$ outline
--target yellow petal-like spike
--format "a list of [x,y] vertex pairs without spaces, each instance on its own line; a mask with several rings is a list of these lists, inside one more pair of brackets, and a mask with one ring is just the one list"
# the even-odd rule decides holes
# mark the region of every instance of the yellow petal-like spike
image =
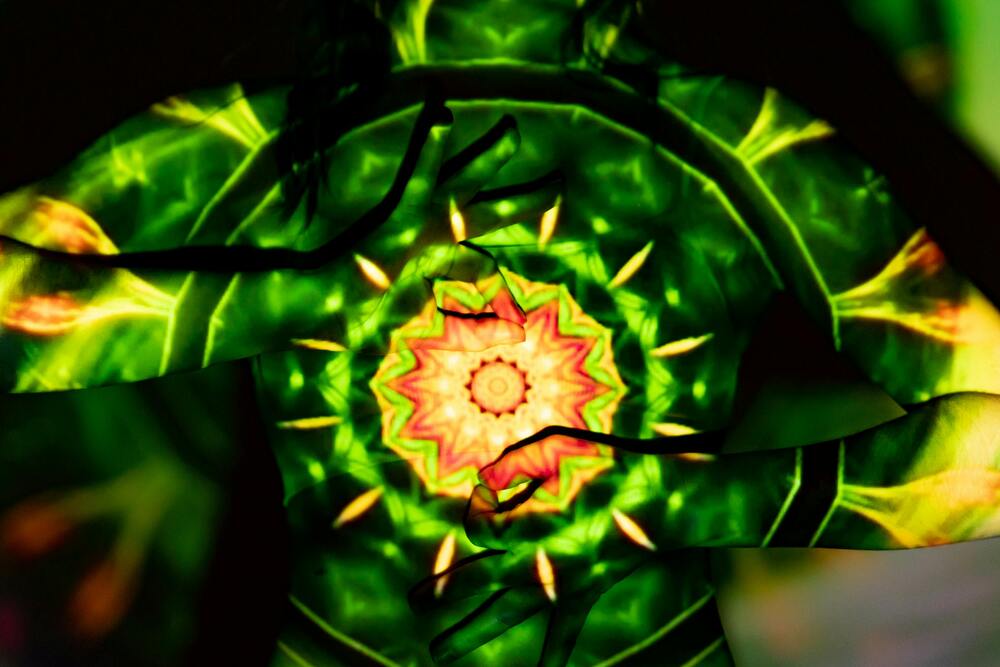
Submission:
[[451,198],[449,208],[449,217],[452,233],[455,241],[459,243],[467,239],[466,230],[466,225],[465,220],[454,199]]
[[[449,568],[453,563],[456,550],[456,541],[454,531],[450,531],[445,537],[438,550],[433,571],[435,575],[440,574]],[[435,597],[440,597],[443,593],[449,577],[445,575],[436,580],[435,587]]]
[[544,549],[539,545],[536,551],[536,570],[539,581],[546,595],[552,602],[556,601],[557,595],[554,569],[551,562]]
[[337,425],[342,422],[342,418],[335,416],[317,416],[284,421],[279,421],[277,424],[278,428],[289,430],[312,430],[325,428]]
[[389,278],[381,267],[371,260],[357,253],[354,257],[356,262],[364,275],[373,285],[383,290],[389,289],[391,282]]
[[540,225],[538,240],[538,245],[543,248],[551,238],[555,230],[558,219],[560,208],[560,200],[558,197],[555,204],[542,215]]
[[748,163],[755,164],[764,160],[768,157],[798,144],[825,138],[833,135],[833,128],[827,123],[820,120],[813,120],[805,125],[790,123],[779,117],[779,95],[774,89],[768,88],[765,93],[762,105],[756,120],[748,133],[739,144],[736,150]]
[[650,551],[656,551],[657,547],[650,539],[643,529],[631,518],[616,508],[612,508],[612,515],[616,524],[623,534],[636,544]]
[[376,504],[383,494],[383,487],[379,486],[363,493],[350,502],[340,513],[332,523],[332,527],[336,529],[359,518]]
[[712,454],[700,452],[687,452],[674,455],[674,458],[681,460],[693,462],[711,462],[716,460],[716,456]]
[[332,352],[343,352],[347,350],[345,346],[333,341],[318,339],[293,339],[292,342],[295,346],[308,349]]
[[695,349],[712,338],[714,334],[711,333],[700,336],[681,339],[669,342],[654,349],[650,353],[652,357],[662,358],[680,355],[691,351]]
[[697,432],[697,430],[689,426],[683,424],[668,422],[662,423],[655,423],[651,425],[652,429],[657,433],[664,436],[671,437],[687,435],[692,434]]
[[649,241],[646,245],[628,260],[619,270],[609,283],[608,287],[613,288],[622,286],[639,271],[647,259],[654,245],[654,241]]

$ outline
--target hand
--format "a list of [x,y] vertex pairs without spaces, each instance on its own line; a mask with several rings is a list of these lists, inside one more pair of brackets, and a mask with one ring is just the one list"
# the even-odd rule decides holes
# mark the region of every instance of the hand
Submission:
[[[432,659],[441,664],[453,662],[544,610],[549,612],[548,626],[538,665],[554,667],[566,665],[590,610],[603,593],[644,563],[653,555],[622,539],[607,512],[599,512],[587,517],[548,513],[517,514],[517,508],[538,486],[532,486],[512,503],[498,501],[496,492],[480,485],[473,494],[466,517],[466,526],[472,541],[489,549],[460,561],[446,571],[425,580],[411,590],[410,601],[416,612],[439,611],[471,598],[486,596],[482,603],[431,642]],[[497,524],[505,524],[509,530],[495,530]]]
[[[525,504],[546,480],[532,480],[511,496],[501,500],[501,490],[489,486],[500,485],[490,471],[510,457],[532,455],[527,448],[508,449],[495,463],[480,472],[482,483],[475,490],[466,509],[465,528],[472,542],[486,549],[421,582],[410,593],[411,604],[417,612],[442,611],[469,598],[486,596],[482,603],[431,643],[432,658],[441,663],[449,663],[491,641],[541,611],[548,610],[550,615],[539,665],[565,666],[590,610],[605,591],[639,567],[653,559],[656,547],[635,521],[615,507],[614,498],[622,490],[634,501],[642,496],[659,500],[657,477],[661,457],[619,452],[615,468],[590,483],[564,512],[527,511]],[[543,440],[526,447],[544,447]],[[644,506],[663,506],[655,501]]]

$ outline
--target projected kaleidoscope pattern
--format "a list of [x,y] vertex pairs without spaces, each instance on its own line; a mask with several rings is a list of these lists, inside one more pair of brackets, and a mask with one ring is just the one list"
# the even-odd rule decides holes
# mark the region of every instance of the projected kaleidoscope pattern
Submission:
[[[612,360],[611,333],[583,311],[563,286],[529,281],[510,272],[503,279],[498,275],[479,283],[443,283],[440,311],[436,300],[428,303],[422,312],[394,332],[391,349],[370,384],[382,409],[383,441],[408,462],[432,493],[466,498],[476,482],[477,471],[497,458],[507,446],[554,424],[609,433],[615,411],[626,389]],[[552,510],[566,505],[587,482],[611,465],[611,452],[601,446],[564,436],[550,436],[537,455],[516,456],[497,473],[507,481],[535,478],[549,479],[530,504],[530,510]]]

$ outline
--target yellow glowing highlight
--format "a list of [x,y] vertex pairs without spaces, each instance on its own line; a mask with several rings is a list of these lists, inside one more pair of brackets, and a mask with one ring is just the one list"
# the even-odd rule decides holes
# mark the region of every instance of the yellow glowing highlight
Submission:
[[934,296],[930,287],[931,280],[945,265],[945,259],[941,250],[923,229],[919,229],[879,273],[867,281],[851,289],[833,296],[832,301],[840,317],[890,322],[942,342],[951,343],[970,343],[980,319],[974,299],[967,303],[960,303]]
[[373,507],[380,500],[384,490],[381,485],[363,493],[348,503],[332,523],[333,529],[338,529],[344,525],[358,519]]
[[278,428],[286,430],[313,430],[331,427],[342,423],[342,418],[335,416],[318,416],[282,421],[277,422]]
[[99,303],[79,303],[70,294],[60,293],[59,294],[30,296],[23,300],[10,303],[0,322],[2,328],[38,336],[53,336],[67,334],[80,327],[100,321],[112,318],[138,316],[166,316],[168,311],[165,307],[152,307],[141,305],[130,299],[113,299]]
[[355,254],[354,259],[365,277],[375,286],[383,290],[388,290],[391,284],[391,282],[384,270],[371,260],[359,254]]
[[643,248],[636,253],[622,266],[609,283],[608,287],[613,288],[620,287],[633,277],[642,267],[645,263],[654,245],[654,241],[649,241]]
[[536,552],[536,571],[539,582],[550,601],[555,602],[557,598],[555,574],[553,566],[546,552],[543,547],[538,546]]
[[689,426],[682,424],[670,422],[653,423],[651,427],[657,434],[668,437],[682,436],[692,434],[697,432],[697,430]]
[[701,336],[685,338],[669,342],[654,349],[650,353],[653,358],[663,358],[681,355],[691,351],[699,347],[712,338],[714,334],[709,333]]
[[557,198],[556,202],[551,208],[544,212],[541,218],[540,223],[538,242],[539,247],[544,248],[553,235],[558,221],[561,200]]
[[427,62],[426,43],[426,24],[428,15],[434,0],[417,0],[405,5],[406,14],[403,25],[394,25],[392,31],[399,54],[404,64],[413,64]]
[[1000,472],[988,469],[971,468],[948,470],[893,487],[873,487],[850,484],[844,484],[839,506],[863,516],[886,530],[899,545],[908,548],[941,544],[992,536],[1000,503]]
[[[456,551],[456,540],[454,531],[450,531],[443,540],[438,550],[433,571],[434,575],[439,575],[447,570],[453,564]],[[443,593],[449,578],[448,574],[438,578],[435,584],[435,597],[440,597]]]
[[291,343],[297,347],[314,350],[332,352],[343,352],[348,349],[341,344],[333,341],[318,339],[293,339]]
[[696,462],[711,462],[716,459],[715,455],[707,453],[697,452],[686,452],[674,455],[673,458],[685,461]]
[[33,219],[35,233],[28,237],[28,243],[47,248],[64,250],[69,253],[106,254],[117,254],[118,249],[96,221],[84,211],[71,204],[40,195],[35,208]]
[[656,551],[657,547],[650,539],[643,529],[631,518],[616,508],[612,508],[612,516],[617,526],[626,537],[636,544],[650,551]]
[[778,105],[779,95],[774,89],[768,88],[765,93],[761,109],[750,130],[737,147],[737,151],[749,164],[756,164],[777,153],[799,144],[822,139],[830,136],[834,133],[832,127],[824,121],[814,119],[802,126],[787,122],[781,122]]
[[456,242],[461,242],[467,239],[466,225],[465,220],[454,199],[451,199],[449,206],[449,217],[452,234]]
[[153,112],[166,118],[193,125],[204,124],[250,149],[264,142],[268,138],[268,134],[259,121],[245,97],[241,87],[237,85],[233,88],[234,101],[226,107],[205,110],[183,98],[174,96],[160,103],[155,104],[150,108]]

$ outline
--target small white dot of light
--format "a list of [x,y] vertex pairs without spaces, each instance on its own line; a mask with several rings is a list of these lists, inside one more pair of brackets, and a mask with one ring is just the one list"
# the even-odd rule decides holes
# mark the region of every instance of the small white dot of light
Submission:
[[437,382],[439,391],[443,392],[447,392],[451,386],[451,382],[446,378],[442,378]]
[[502,433],[494,432],[490,435],[490,439],[493,445],[501,445],[504,441],[504,436]]
[[443,413],[446,418],[450,419],[454,419],[457,415],[457,411],[453,405],[446,405],[443,409]]

